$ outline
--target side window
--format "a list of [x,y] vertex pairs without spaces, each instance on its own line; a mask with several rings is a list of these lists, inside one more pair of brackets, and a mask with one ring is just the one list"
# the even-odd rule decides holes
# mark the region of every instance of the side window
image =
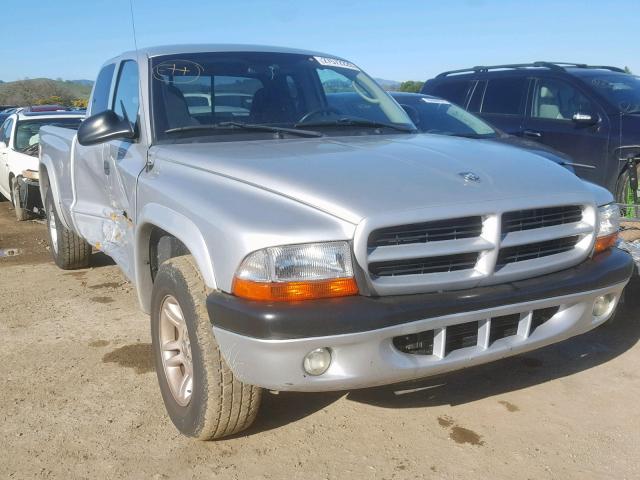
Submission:
[[522,113],[525,101],[529,79],[524,77],[506,78],[489,79],[485,92],[484,99],[482,103],[481,112],[487,114],[517,115]]
[[563,81],[551,78],[540,78],[536,83],[533,100],[532,117],[542,119],[565,120],[572,120],[573,116],[579,113],[590,114],[594,112],[593,104],[583,95],[579,91],[569,84]]
[[121,64],[121,66],[114,96],[113,109],[121,118],[128,118],[133,127],[137,126],[139,105],[139,77],[137,64],[135,61],[127,60]]
[[8,146],[9,144],[12,127],[13,123],[13,119],[7,119],[2,126],[3,127],[1,131],[0,132],[0,142],[6,143],[4,144]]
[[111,84],[115,67],[115,64],[109,64],[102,68],[95,82],[89,113],[93,115],[103,112],[109,108],[108,102]]
[[453,81],[436,85],[433,90],[433,94],[454,103],[464,107],[465,105],[469,89],[473,81]]

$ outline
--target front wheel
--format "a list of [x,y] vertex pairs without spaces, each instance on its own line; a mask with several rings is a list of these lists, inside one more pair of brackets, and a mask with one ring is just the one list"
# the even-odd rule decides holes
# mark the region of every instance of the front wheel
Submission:
[[185,435],[203,440],[217,439],[243,431],[254,422],[261,400],[261,388],[239,382],[222,356],[212,330],[206,307],[207,288],[192,257],[183,256],[167,260],[160,266],[153,287],[151,306],[151,332],[155,367],[164,404],[172,421],[179,431]]
[[57,266],[65,270],[84,268],[88,267],[90,263],[91,251],[91,247],[85,240],[66,228],[61,222],[56,210],[53,200],[51,189],[46,194],[45,204],[47,227],[50,249],[54,260]]

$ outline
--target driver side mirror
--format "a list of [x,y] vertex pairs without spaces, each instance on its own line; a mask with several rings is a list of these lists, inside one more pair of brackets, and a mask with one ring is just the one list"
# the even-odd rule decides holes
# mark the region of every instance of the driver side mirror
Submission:
[[84,146],[94,145],[117,139],[133,139],[137,137],[137,133],[132,126],[128,119],[122,119],[112,110],[106,110],[85,119],[81,124],[78,130],[77,138],[79,143]]
[[577,124],[588,125],[593,125],[599,122],[599,116],[594,113],[582,113],[578,112],[573,115],[572,121]]
[[411,106],[405,104],[401,104],[399,105],[403,108],[410,118],[414,125],[418,126],[420,122],[420,118],[417,109]]

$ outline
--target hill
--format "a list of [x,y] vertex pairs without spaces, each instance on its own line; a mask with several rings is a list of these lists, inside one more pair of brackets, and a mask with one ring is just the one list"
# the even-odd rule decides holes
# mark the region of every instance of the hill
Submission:
[[68,106],[85,106],[91,91],[92,82],[83,80],[77,81],[65,81],[60,79],[56,80],[45,78],[39,78],[35,79],[28,79],[10,82],[0,82],[0,104],[30,105],[41,104],[60,104]]

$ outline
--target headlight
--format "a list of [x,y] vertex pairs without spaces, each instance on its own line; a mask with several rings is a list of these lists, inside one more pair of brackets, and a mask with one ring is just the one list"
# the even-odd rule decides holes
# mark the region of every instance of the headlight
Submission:
[[259,250],[248,255],[242,262],[235,275],[233,286],[234,295],[248,299],[268,301],[290,301],[344,296],[358,294],[358,289],[355,281],[350,249],[347,242],[328,242],[274,247]]
[[595,254],[602,252],[614,246],[617,241],[620,227],[620,211],[618,206],[612,203],[599,207],[598,212],[598,220],[597,237],[594,249]]

